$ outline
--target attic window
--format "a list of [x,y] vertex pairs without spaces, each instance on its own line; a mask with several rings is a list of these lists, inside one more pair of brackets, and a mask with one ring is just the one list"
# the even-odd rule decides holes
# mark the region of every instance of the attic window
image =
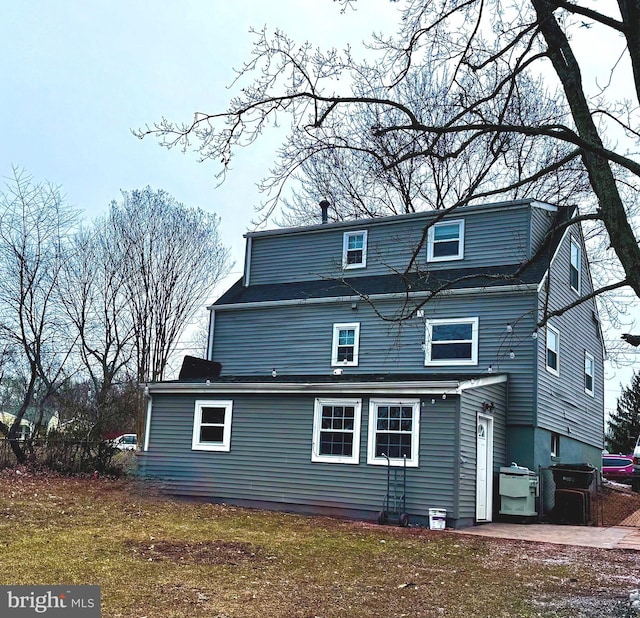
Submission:
[[367,244],[367,231],[357,231],[355,232],[345,232],[343,236],[343,268],[346,269],[366,268]]
[[443,221],[435,224],[428,230],[427,249],[427,260],[430,262],[456,260],[463,259],[464,255],[464,220],[456,220],[454,221]]
[[581,251],[580,244],[573,238],[571,238],[570,275],[570,286],[576,293],[580,294],[581,290]]

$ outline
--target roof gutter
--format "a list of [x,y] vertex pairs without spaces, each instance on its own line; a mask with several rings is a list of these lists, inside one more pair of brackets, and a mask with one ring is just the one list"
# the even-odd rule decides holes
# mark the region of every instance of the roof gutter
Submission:
[[327,383],[310,381],[306,382],[207,382],[203,383],[183,382],[169,382],[153,383],[146,385],[150,394],[229,394],[242,392],[244,394],[329,394],[388,393],[404,395],[430,395],[459,394],[465,390],[505,382],[508,377],[503,374],[465,380],[459,380],[437,381],[439,380],[373,382],[369,381],[357,382],[335,382]]

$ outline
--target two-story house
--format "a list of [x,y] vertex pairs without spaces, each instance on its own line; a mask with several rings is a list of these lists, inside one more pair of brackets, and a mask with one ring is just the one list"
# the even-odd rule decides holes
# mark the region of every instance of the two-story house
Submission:
[[148,384],[149,401],[141,465],[143,475],[163,479],[169,489],[178,494],[244,505],[372,518],[380,511],[387,487],[387,466],[406,466],[406,510],[413,522],[426,519],[430,508],[446,509],[448,525],[461,526],[493,520],[494,479],[499,467],[516,462],[533,470],[557,462],[599,464],[603,440],[603,341],[593,299],[544,321],[542,317],[587,295],[593,289],[580,226],[566,224],[573,210],[528,200],[463,207],[449,213],[430,212],[247,233],[244,276],[211,306],[208,358],[222,364],[219,377]]

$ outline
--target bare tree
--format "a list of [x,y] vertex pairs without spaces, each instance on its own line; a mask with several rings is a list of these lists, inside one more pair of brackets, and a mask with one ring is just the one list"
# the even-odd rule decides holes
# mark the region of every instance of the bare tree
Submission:
[[155,191],[148,187],[142,190],[122,191],[122,201],[112,203],[103,227],[110,253],[116,264],[117,278],[132,325],[137,377],[140,382],[162,380],[170,357],[185,330],[191,323],[195,314],[211,298],[216,285],[230,270],[229,250],[220,242],[218,217],[198,209],[188,208],[163,191]]
[[8,438],[18,461],[24,461],[26,454],[17,439],[21,421],[29,408],[34,406],[42,410],[47,401],[72,371],[68,362],[75,340],[66,327],[56,291],[65,254],[64,241],[75,222],[75,213],[65,204],[57,188],[47,183],[35,183],[31,177],[21,170],[14,169],[14,175],[0,195],[0,269],[3,274],[0,278],[0,336],[19,356],[24,367],[24,386],[14,421],[10,426],[0,422],[0,432]]
[[[203,157],[222,162],[222,176],[229,168],[235,149],[253,143],[269,125],[288,113],[292,123],[292,134],[283,146],[273,172],[262,187],[271,192],[263,213],[268,216],[282,196],[285,184],[303,169],[324,179],[333,156],[349,165],[353,153],[363,153],[380,170],[392,175],[414,161],[424,169],[447,170],[447,166],[468,171],[459,190],[444,191],[445,199],[434,197],[435,204],[451,208],[477,200],[520,194],[539,196],[559,203],[577,196],[582,209],[573,222],[586,222],[588,235],[602,238],[608,269],[595,294],[628,287],[640,298],[640,249],[633,223],[638,201],[640,166],[637,157],[640,86],[640,0],[621,0],[596,10],[581,2],[566,0],[532,0],[507,6],[500,0],[405,0],[398,35],[374,37],[372,49],[378,54],[371,66],[355,62],[349,52],[313,50],[309,44],[298,45],[282,33],[258,32],[252,56],[239,71],[238,80],[251,79],[223,111],[196,114],[192,122],[176,124],[165,119],[139,133],[156,135],[164,146],[195,147]],[[571,39],[588,28],[593,42],[613,34],[609,81],[593,93],[581,81],[585,65]],[[427,74],[433,85],[422,99],[402,96],[402,85]],[[591,198],[586,200],[578,172],[587,175]],[[353,117],[364,117],[364,131],[354,131]],[[377,201],[367,196],[365,208],[376,215]],[[339,182],[326,185],[335,190],[347,175],[338,171]],[[433,188],[420,182],[423,195],[432,195]],[[619,80],[626,90],[618,96],[613,86]],[[341,0],[343,9],[354,6],[356,0]],[[565,186],[562,171],[568,171],[571,181]],[[318,153],[326,153],[324,164]]]
[[[104,220],[98,220],[94,226],[77,233],[70,244],[67,258],[63,266],[59,282],[59,296],[78,341],[76,352],[81,362],[82,374],[90,382],[71,385],[57,398],[66,403],[66,408],[82,412],[81,416],[86,421],[83,425],[89,438],[100,437],[106,427],[112,425],[112,418],[122,419],[123,415],[121,403],[122,384],[135,383],[136,372],[132,362],[134,354],[134,326],[122,287],[122,265],[111,245],[114,239],[107,234]],[[70,401],[78,394],[82,395],[78,401]],[[135,419],[135,408],[130,415]]]

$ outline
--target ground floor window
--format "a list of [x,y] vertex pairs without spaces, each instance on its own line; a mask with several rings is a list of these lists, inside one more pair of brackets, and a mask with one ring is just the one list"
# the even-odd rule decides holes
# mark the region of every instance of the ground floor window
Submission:
[[359,463],[360,436],[361,399],[327,399],[317,398],[315,402],[312,456],[312,461],[335,463]]
[[371,399],[369,409],[368,463],[386,465],[388,460],[393,465],[402,465],[406,457],[406,466],[418,466],[419,424],[420,400],[405,400]]
[[192,450],[221,451],[230,451],[232,411],[233,402],[229,400],[197,400],[195,404]]

